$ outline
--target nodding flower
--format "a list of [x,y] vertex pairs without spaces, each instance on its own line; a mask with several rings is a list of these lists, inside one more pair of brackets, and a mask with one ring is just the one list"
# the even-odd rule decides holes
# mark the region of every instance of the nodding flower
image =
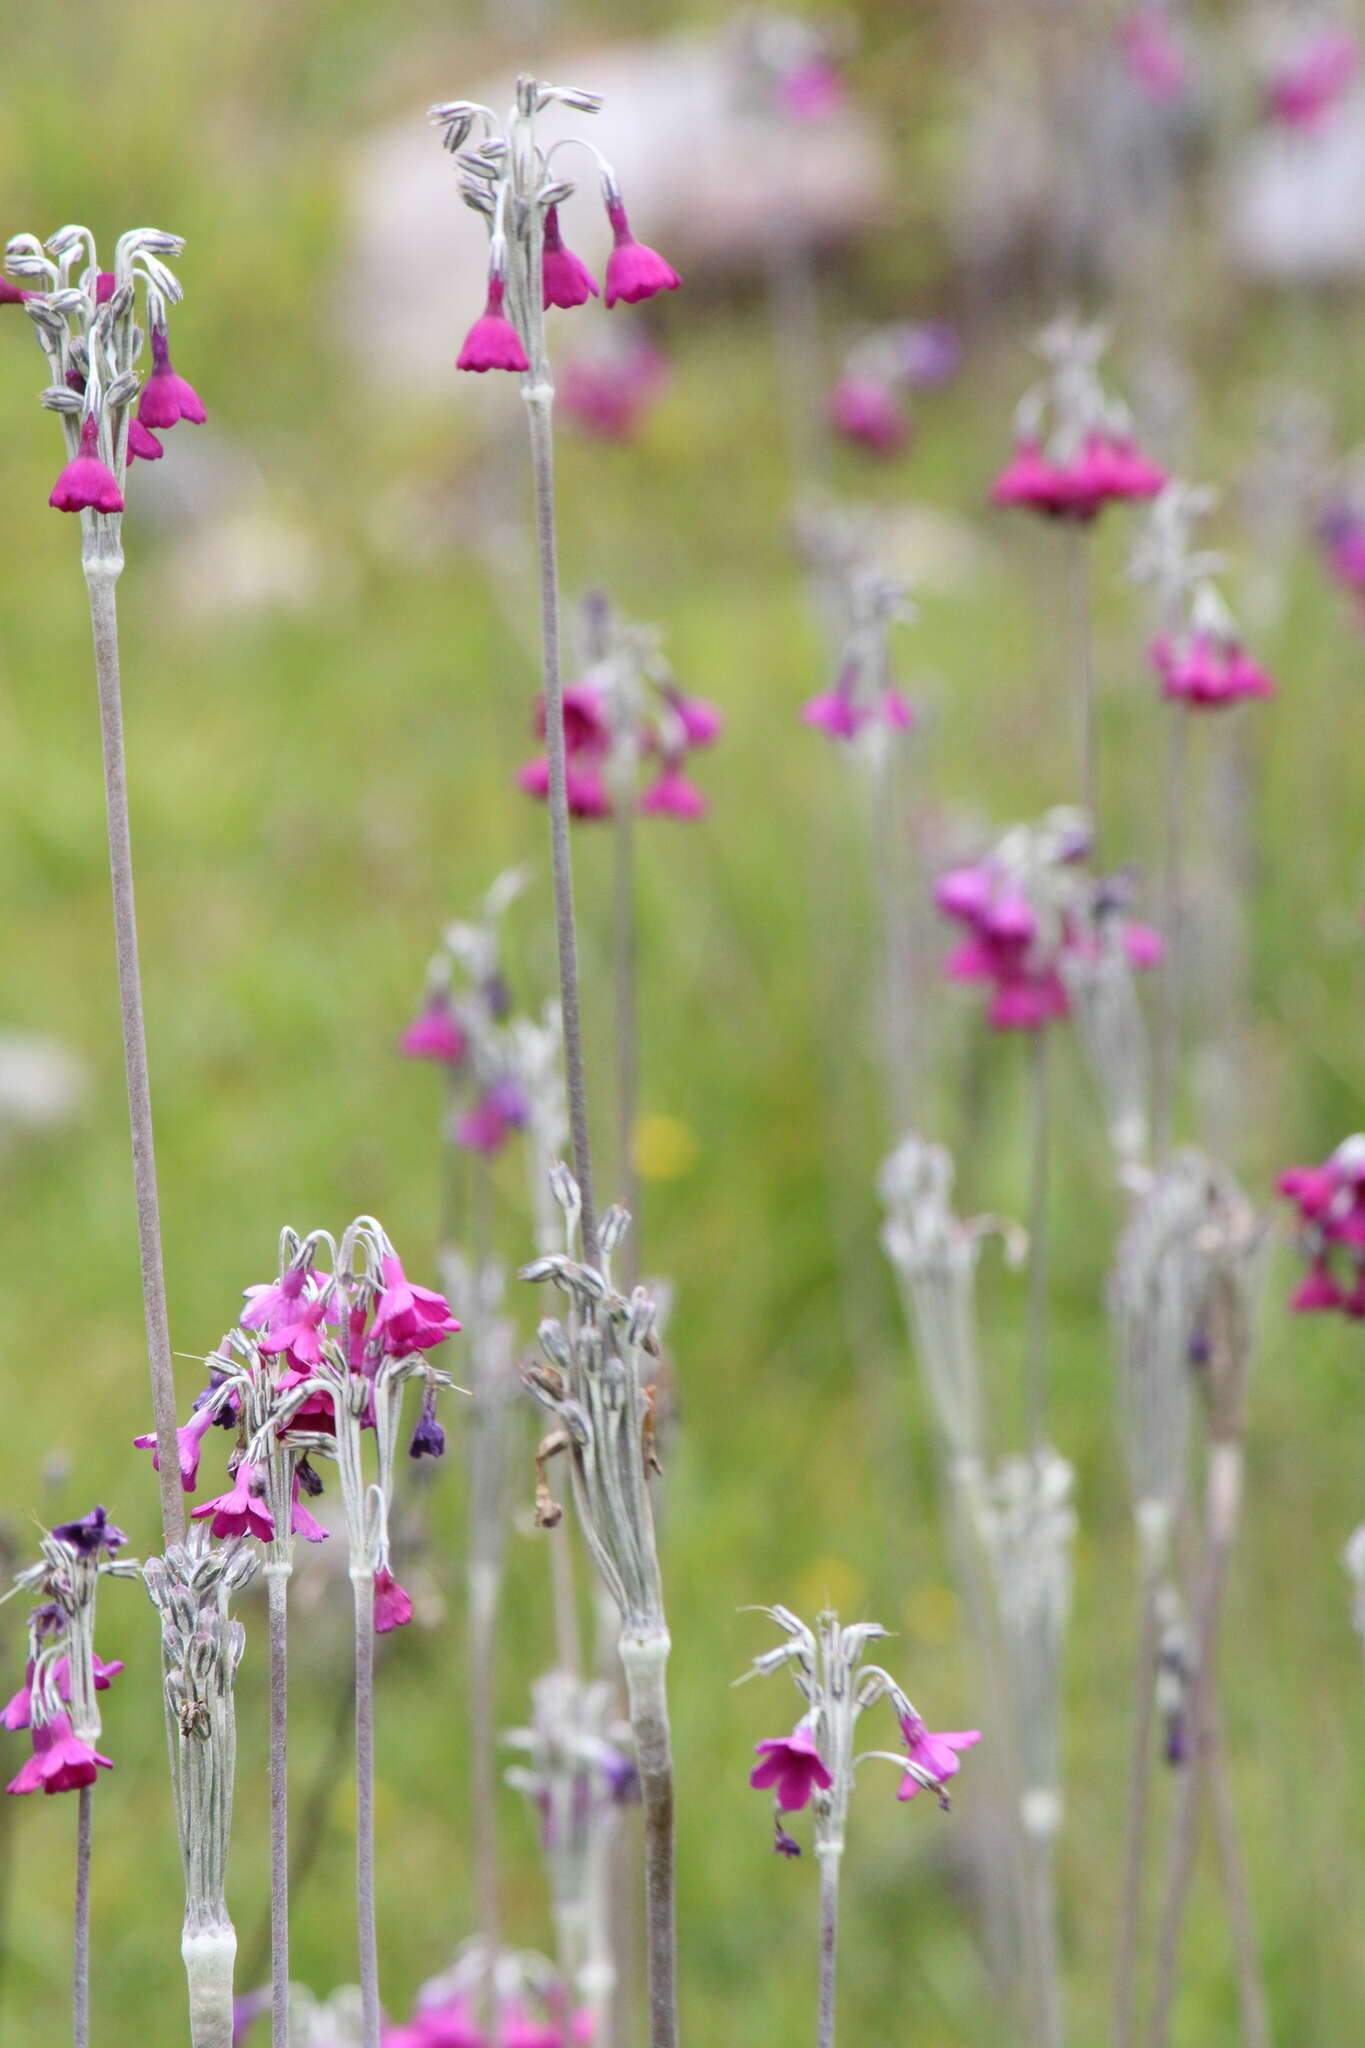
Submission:
[[645,815],[664,815],[690,820],[703,816],[707,808],[706,800],[700,789],[687,776],[679,760],[665,760],[656,779],[640,796],[639,809]]
[[19,288],[10,283],[7,279],[0,277],[0,305],[23,303],[30,297],[35,295],[29,291]]
[[524,1090],[514,1077],[506,1076],[486,1089],[474,1107],[456,1122],[453,1133],[455,1142],[463,1148],[490,1157],[498,1153],[514,1131],[524,1129],[530,1116],[530,1106]]
[[140,419],[135,416],[129,419],[127,435],[127,458],[130,462],[134,460],[152,461],[161,459],[165,452],[163,445]]
[[1299,1225],[1299,1241],[1309,1260],[1308,1270],[1289,1303],[1298,1312],[1341,1311],[1354,1320],[1365,1320],[1365,1134],[1344,1140],[1321,1166],[1289,1167],[1278,1177],[1277,1191],[1296,1207]]
[[192,385],[175,371],[170,359],[167,334],[154,326],[151,336],[153,367],[142,389],[137,410],[137,419],[144,428],[163,431],[183,420],[191,424],[204,424],[206,417],[205,405]]
[[634,304],[654,296],[662,291],[679,289],[681,277],[661,255],[634,237],[619,192],[608,185],[605,204],[614,235],[614,246],[608,261],[606,276],[605,303],[609,309],[619,301]]
[[446,990],[435,990],[428,995],[421,1011],[405,1029],[399,1040],[399,1049],[409,1057],[430,1059],[453,1067],[462,1064],[468,1050],[468,1041]]
[[893,386],[879,378],[863,375],[845,375],[835,386],[829,401],[830,422],[842,437],[879,456],[890,457],[901,451],[909,439],[911,423]]
[[484,312],[469,329],[457,360],[458,369],[479,373],[496,370],[520,373],[529,371],[529,361],[515,325],[504,312],[505,282],[495,270],[489,277],[487,301]]
[[761,1761],[750,1770],[750,1785],[755,1789],[774,1789],[777,1806],[784,1812],[798,1811],[806,1807],[817,1790],[826,1791],[833,1785],[833,1775],[819,1753],[812,1727],[803,1719],[788,1737],[763,1739],[755,1747]]
[[231,1488],[226,1492],[202,1504],[192,1511],[192,1520],[211,1518],[210,1533],[218,1537],[249,1535],[267,1542],[275,1536],[274,1519],[263,1498],[265,1482],[254,1466],[243,1460],[236,1469]]
[[374,1607],[373,1624],[376,1633],[386,1633],[412,1622],[413,1606],[410,1596],[387,1568],[379,1568],[374,1575]]
[[113,1769],[113,1762],[74,1734],[68,1716],[58,1714],[45,1724],[34,1724],[31,1730],[33,1753],[6,1787],[8,1793],[20,1796],[39,1791],[50,1794],[79,1789],[94,1783],[99,1769]]
[[[203,1438],[219,1418],[208,1401],[204,1400],[196,1409],[189,1422],[177,1429],[178,1458],[182,1490],[191,1494],[196,1488]],[[148,1432],[133,1438],[135,1447],[152,1449],[154,1468],[159,1470],[159,1457],[155,1432]]]
[[[976,1744],[982,1738],[979,1730],[931,1733],[920,1716],[911,1715],[903,1718],[901,1725],[909,1762],[941,1785],[959,1771],[961,1763],[959,1752]],[[908,1770],[896,1796],[902,1801],[909,1800],[925,1788],[924,1778]],[[939,1789],[940,1803],[947,1807],[946,1795]]]
[[1276,684],[1267,671],[1247,655],[1237,640],[1212,631],[1198,631],[1181,640],[1162,635],[1150,648],[1151,660],[1162,681],[1162,694],[1202,709],[1221,707],[1248,698],[1270,698],[1276,694]]
[[552,205],[547,209],[544,222],[543,259],[543,307],[573,308],[600,294],[599,286],[588,267],[565,244],[560,233],[558,207]]
[[50,507],[65,512],[91,510],[107,515],[123,513],[124,498],[113,472],[100,457],[98,451],[98,421],[93,413],[87,415],[82,424],[78,452],[62,469],[49,497]]

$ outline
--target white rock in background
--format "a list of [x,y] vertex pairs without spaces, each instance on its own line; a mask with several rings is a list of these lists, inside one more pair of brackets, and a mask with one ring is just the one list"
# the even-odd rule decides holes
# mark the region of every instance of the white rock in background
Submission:
[[1268,128],[1251,137],[1233,157],[1222,207],[1230,251],[1238,267],[1250,277],[1285,283],[1322,283],[1354,279],[1365,273],[1365,89],[1357,89],[1312,131]]
[[61,1129],[79,1117],[89,1096],[90,1078],[85,1064],[75,1053],[55,1039],[18,1031],[0,1031],[0,1139],[27,1134],[39,1134]]
[[[817,121],[791,122],[742,104],[733,51],[726,43],[683,38],[573,56],[553,65],[553,78],[601,92],[605,106],[595,117],[553,108],[542,119],[545,141],[576,132],[588,135],[611,161],[620,178],[634,230],[683,270],[685,283],[761,270],[779,224],[827,247],[858,235],[875,216],[889,189],[889,156],[869,119],[852,104]],[[416,401],[456,386],[451,367],[461,336],[482,307],[487,245],[483,223],[459,201],[455,166],[421,119],[405,119],[360,141],[348,185],[353,234],[341,292],[340,321],[375,383],[389,391],[408,386]],[[555,163],[579,188],[562,210],[566,238],[600,278],[609,244],[592,157],[583,149],[565,149]],[[469,91],[501,111],[510,81]],[[436,80],[441,92],[463,93],[467,81]]]

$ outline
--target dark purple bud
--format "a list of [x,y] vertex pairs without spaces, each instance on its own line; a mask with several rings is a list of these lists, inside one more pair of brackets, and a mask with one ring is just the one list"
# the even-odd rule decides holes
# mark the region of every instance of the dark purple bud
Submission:
[[295,1475],[301,1492],[312,1498],[320,1497],[325,1489],[320,1475],[311,1465],[306,1456],[300,1458],[296,1467]]
[[512,1008],[512,995],[507,983],[501,974],[495,973],[487,978],[483,985],[483,996],[491,1015],[498,1020],[505,1017]]
[[445,1431],[434,1415],[434,1389],[428,1388],[424,1396],[422,1407],[409,1447],[409,1457],[414,1460],[427,1456],[437,1458],[444,1455],[446,1444]]
[[1185,1714],[1178,1711],[1167,1716],[1166,1720],[1164,1754],[1166,1763],[1172,1767],[1182,1766],[1188,1759],[1188,1742]]
[[782,1826],[779,1818],[774,1819],[774,1852],[788,1858],[799,1858],[802,1852],[800,1845]]
[[39,1639],[60,1633],[66,1626],[66,1616],[57,1601],[47,1601],[36,1607],[30,1617],[30,1623],[34,1636]]
[[613,1803],[620,1805],[636,1803],[640,1797],[640,1783],[635,1760],[614,1748],[609,1747],[602,1758],[601,1765]]
[[83,1556],[93,1557],[103,1548],[112,1557],[127,1540],[126,1535],[108,1520],[104,1505],[99,1505],[82,1518],[53,1528],[51,1535]]

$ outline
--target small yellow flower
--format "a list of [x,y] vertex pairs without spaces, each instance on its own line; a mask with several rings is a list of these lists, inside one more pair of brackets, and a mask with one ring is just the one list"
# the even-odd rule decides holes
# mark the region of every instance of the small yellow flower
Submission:
[[693,1168],[699,1153],[699,1141],[691,1126],[679,1119],[662,1113],[652,1113],[641,1116],[636,1124],[634,1140],[635,1164],[642,1178],[649,1181],[667,1181],[680,1178]]

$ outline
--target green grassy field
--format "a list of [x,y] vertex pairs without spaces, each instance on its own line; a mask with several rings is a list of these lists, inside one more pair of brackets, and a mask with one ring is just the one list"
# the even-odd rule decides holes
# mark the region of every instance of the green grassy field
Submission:
[[[512,788],[537,677],[518,625],[531,596],[499,604],[468,534],[488,492],[520,510],[523,452],[435,394],[402,412],[369,405],[331,333],[342,241],[336,180],[347,127],[411,111],[500,54],[434,6],[199,10],[137,0],[121,9],[58,7],[9,27],[0,163],[6,232],[87,217],[102,235],[161,217],[190,238],[175,354],[211,405],[210,434],[260,468],[264,508],[316,548],[317,587],[296,607],[224,612],[179,581],[167,479],[138,474],[122,600],[127,731],[174,1345],[202,1356],[273,1261],[276,1233],[375,1211],[418,1271],[431,1269],[440,1181],[433,1077],[393,1053],[437,934],[510,861],[533,862],[537,887],[514,915],[520,995],[538,1004],[551,974],[544,815]],[[790,495],[761,300],[681,298],[661,316],[675,380],[640,443],[619,449],[564,440],[561,476],[566,587],[604,583],[627,611],[659,621],[683,683],[722,705],[728,731],[704,767],[708,821],[641,832],[643,1108],[687,1126],[696,1157],[646,1186],[645,1265],[673,1276],[681,1425],[664,1486],[665,1567],[673,1635],[684,2025],[694,2043],[794,2041],[813,2027],[815,1872],[772,1858],[767,1807],[746,1785],[752,1743],[789,1714],[783,1683],[729,1690],[765,1636],[745,1603],[835,1604],[895,1627],[894,1665],[932,1720],[967,1726],[978,1716],[938,1519],[927,1419],[876,1240],[875,1166],[893,1138],[866,1039],[876,919],[851,783],[796,709],[823,682],[819,636],[785,538]],[[0,313],[7,484],[0,504],[0,864],[8,967],[0,1024],[57,1034],[91,1064],[89,1111],[65,1134],[9,1147],[0,1176],[10,1313],[0,1501],[11,1536],[102,1498],[144,1554],[157,1516],[150,1471],[128,1440],[148,1422],[95,718],[75,526],[45,509],[59,437],[34,403],[41,363],[21,314]],[[1345,2045],[1365,1999],[1361,1669],[1338,1552],[1364,1507],[1356,1332],[1289,1321],[1291,1259],[1272,1259],[1254,1392],[1247,1530],[1236,1559],[1223,1660],[1226,1724],[1280,2041]],[[1255,1023],[1235,1162],[1259,1198],[1284,1160],[1317,1157],[1361,1121],[1360,640],[1305,549],[1266,657],[1283,695],[1256,717]],[[922,798],[1008,823],[1072,794],[1060,576],[1046,538],[979,513],[1024,365],[1021,320],[977,337],[961,384],[925,404],[915,453],[872,478],[841,456],[841,489],[930,504],[969,528],[970,576],[928,588],[904,646],[907,684],[932,707],[915,759]],[[1062,1926],[1074,2040],[1102,2038],[1117,1892],[1133,1630],[1133,1559],[1100,1287],[1118,1215],[1087,1083],[1069,1044],[1062,1053],[1055,1203],[1054,1436],[1079,1473],[1078,1607],[1068,1667]],[[379,1843],[384,1988],[395,2013],[473,1925],[461,1670],[462,1477],[457,1447],[430,1489],[424,1625],[390,1642],[380,1677]],[[998,2043],[960,1850],[974,1815],[970,1766],[950,1819],[861,1786],[847,1874],[841,2015],[849,2042]],[[114,1774],[97,1801],[95,2038],[117,2044],[180,2039],[179,1872],[166,1781],[153,1610],[134,1585],[108,1590],[99,1645],[129,1667],[104,1704]],[[74,1802],[9,1804],[0,2037],[17,2048],[64,2034]],[[1306,336],[1267,305],[1199,330],[1201,466],[1237,462],[1256,379],[1288,369],[1327,378],[1348,438],[1362,424],[1351,307],[1324,308]],[[1099,640],[1109,844],[1118,857],[1157,858],[1164,725],[1140,655],[1144,626],[1111,534],[1100,548]],[[956,1142],[966,1073],[983,1089],[963,1208],[1021,1211],[1025,1187],[1020,1047],[1003,1041],[974,1063],[970,998],[937,986],[930,996],[942,1059],[921,1127]],[[338,1561],[308,1559],[292,1667],[296,1783],[311,1780],[345,1679],[349,1603]],[[246,1950],[266,1905],[264,1616],[250,1609],[231,1899]],[[350,1978],[350,1780],[333,1783],[318,1873],[295,1901],[295,1973],[319,1991]],[[499,1687],[509,1725],[552,1653],[542,1550],[524,1515],[512,1540]],[[1191,2048],[1234,2037],[1227,1940],[1210,1869],[1201,1865],[1177,2040]],[[607,1146],[609,848],[588,832],[577,839],[592,1078]],[[1017,1415],[1023,1288],[987,1261],[985,1325],[999,1413]],[[527,1815],[504,1795],[509,1933],[548,1946],[546,1906]],[[446,539],[406,552],[374,508],[411,477]],[[500,1168],[499,1232],[509,1260],[527,1249],[518,1163]],[[849,279],[831,278],[830,329],[854,315]],[[7,1670],[23,1657],[15,1608],[0,1610]],[[210,594],[223,566],[202,546],[199,571]],[[56,1490],[40,1475],[56,1451],[70,1462]]]

